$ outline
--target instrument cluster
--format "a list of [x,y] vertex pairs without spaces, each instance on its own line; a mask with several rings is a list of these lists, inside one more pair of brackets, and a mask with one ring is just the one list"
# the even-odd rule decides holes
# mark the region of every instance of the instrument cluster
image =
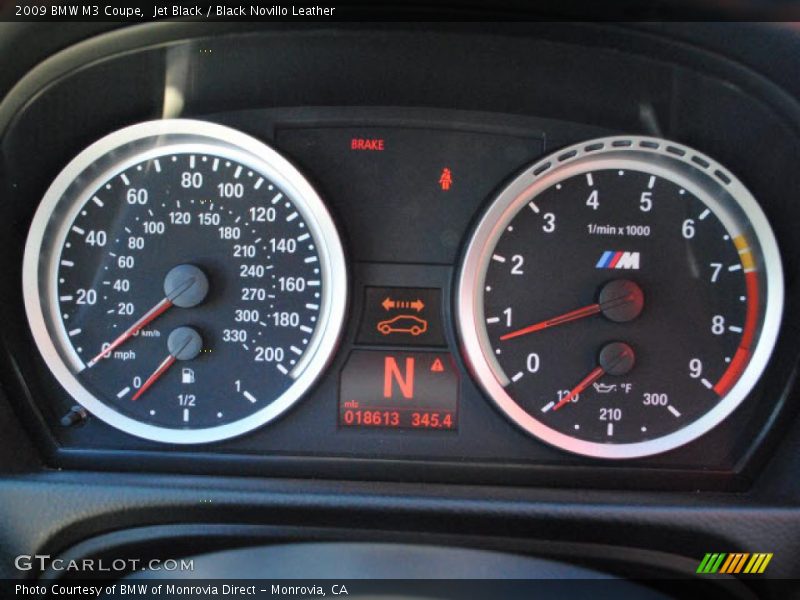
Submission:
[[[8,255],[8,284],[17,297],[6,309],[9,380],[15,382],[28,420],[56,465],[79,467],[93,461],[115,468],[272,473],[519,482],[595,482],[663,486],[663,470],[681,473],[687,483],[733,487],[784,405],[795,348],[788,335],[795,254],[788,251],[784,202],[762,176],[765,157],[744,158],[711,135],[628,120],[602,119],[573,107],[568,117],[545,105],[522,116],[507,109],[320,103],[312,105],[206,102],[211,74],[200,64],[180,114],[154,114],[152,99],[129,95],[148,110],[121,112],[123,90],[97,123],[83,129],[56,116],[48,102],[94,92],[110,78],[88,71],[68,76],[22,108],[6,130],[7,223],[17,223],[20,251]],[[169,71],[176,49],[150,49],[108,60],[120,68],[165,59]],[[52,142],[40,157],[18,151],[46,134]]]
[[[784,292],[781,262],[774,235],[756,200],[740,181],[711,159],[687,147],[656,138],[616,136],[580,142],[526,166],[488,202],[457,267],[456,299],[437,290],[369,289],[362,337],[368,345],[394,345],[393,351],[354,350],[343,372],[338,401],[340,426],[455,431],[458,426],[458,378],[453,357],[443,353],[408,352],[413,346],[442,343],[427,316],[454,301],[462,356],[489,399],[516,425],[540,440],[575,453],[606,458],[630,458],[663,452],[687,443],[721,423],[751,392],[771,356],[780,326]],[[29,323],[42,358],[66,391],[93,416],[130,435],[169,444],[214,442],[250,432],[290,410],[324,373],[341,339],[349,290],[341,237],[319,193],[291,162],[255,138],[229,128],[199,120],[161,120],[133,125],[99,140],[71,161],[48,189],[34,217],[25,252],[22,283]],[[426,183],[446,197],[459,182],[452,166],[442,166],[439,177]],[[349,151],[386,152],[386,139],[351,137]],[[372,161],[379,181],[398,166]]]

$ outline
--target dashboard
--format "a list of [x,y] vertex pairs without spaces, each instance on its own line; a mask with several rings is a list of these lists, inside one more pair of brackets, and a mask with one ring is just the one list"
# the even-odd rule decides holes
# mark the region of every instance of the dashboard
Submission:
[[[798,90],[767,68],[759,44],[768,38],[795,67],[799,40],[786,25],[502,24],[271,26],[232,24],[162,23],[112,29],[54,53],[16,82],[0,106],[2,205],[2,384],[7,436],[0,453],[17,519],[38,489],[70,490],[44,530],[10,539],[7,554],[27,544],[88,556],[131,549],[130,538],[87,543],[89,537],[172,524],[150,540],[160,549],[185,538],[187,550],[230,548],[247,540],[432,542],[564,558],[620,574],[685,573],[694,556],[718,550],[774,552],[770,571],[778,577],[797,576],[800,532],[797,394],[797,238],[800,140]],[[360,530],[344,534],[349,514],[364,512]],[[736,32],[740,45],[725,44],[726,32]]]

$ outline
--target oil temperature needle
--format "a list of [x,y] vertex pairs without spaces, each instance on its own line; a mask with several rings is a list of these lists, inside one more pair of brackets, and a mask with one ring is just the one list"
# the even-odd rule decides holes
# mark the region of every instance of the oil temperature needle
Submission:
[[592,384],[606,374],[606,370],[599,366],[597,366],[576,386],[554,406],[553,411],[557,410],[571,401],[575,397],[581,393]]
[[554,411],[561,408],[606,374],[613,375],[624,375],[632,369],[635,363],[635,355],[633,350],[628,344],[621,342],[614,342],[605,345],[600,351],[598,365],[577,385],[553,407]]

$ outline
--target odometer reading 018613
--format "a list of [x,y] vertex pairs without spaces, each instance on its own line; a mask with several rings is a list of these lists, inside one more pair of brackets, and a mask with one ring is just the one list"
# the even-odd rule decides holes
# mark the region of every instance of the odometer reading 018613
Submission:
[[458,295],[459,328],[469,364],[484,389],[504,413],[526,431],[555,446],[584,455],[609,458],[630,458],[663,452],[693,440],[721,422],[743,401],[763,372],[776,341],[783,304],[782,270],[775,239],[762,211],[747,189],[720,165],[687,147],[653,138],[613,136],[569,147],[527,169],[501,192],[480,221],[462,264]]
[[177,443],[209,442],[244,433],[275,418],[296,402],[318,377],[330,357],[340,333],[346,301],[346,276],[343,252],[331,218],[314,190],[291,164],[258,140],[226,127],[201,121],[165,120],[130,126],[95,143],[69,164],[50,187],[34,219],[25,250],[24,277],[25,306],[37,345],[59,382],[94,415],[127,432],[147,439]]

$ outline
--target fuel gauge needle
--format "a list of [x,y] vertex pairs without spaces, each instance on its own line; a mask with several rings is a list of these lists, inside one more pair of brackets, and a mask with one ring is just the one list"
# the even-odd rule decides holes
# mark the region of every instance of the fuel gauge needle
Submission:
[[169,370],[176,360],[192,360],[200,353],[203,343],[200,334],[192,327],[179,327],[170,334],[167,341],[169,355],[165,358],[131,398],[132,402],[136,400],[141,396]]
[[170,353],[167,357],[148,378],[142,385],[136,393],[132,396],[131,400],[135,401],[151,387],[172,365],[178,359]]

